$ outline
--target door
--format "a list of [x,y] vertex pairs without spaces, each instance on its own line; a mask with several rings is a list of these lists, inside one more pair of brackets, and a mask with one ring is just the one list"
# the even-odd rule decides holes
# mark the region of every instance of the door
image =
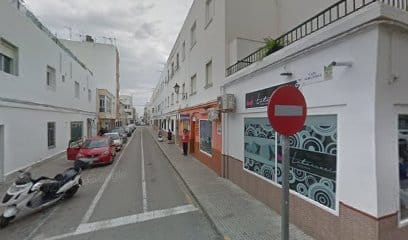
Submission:
[[5,153],[5,149],[4,144],[5,146],[4,133],[4,126],[2,125],[0,125],[0,182],[4,182],[4,163]]
[[83,122],[71,122],[71,140],[76,141],[82,138],[83,136]]
[[67,149],[67,160],[76,160],[76,157],[82,145],[82,139],[76,141],[70,140]]
[[88,138],[92,136],[92,119],[89,119],[88,117],[87,122],[87,136]]
[[190,148],[189,152],[192,153],[194,153],[195,141],[196,124],[196,122],[194,121],[191,122],[190,135]]

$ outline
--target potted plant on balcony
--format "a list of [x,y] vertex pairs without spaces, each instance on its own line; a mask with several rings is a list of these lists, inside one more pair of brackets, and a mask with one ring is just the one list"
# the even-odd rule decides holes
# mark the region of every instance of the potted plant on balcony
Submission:
[[284,46],[278,41],[270,37],[266,38],[264,38],[265,44],[266,45],[262,48],[265,48],[266,50],[264,57],[265,57],[283,48]]

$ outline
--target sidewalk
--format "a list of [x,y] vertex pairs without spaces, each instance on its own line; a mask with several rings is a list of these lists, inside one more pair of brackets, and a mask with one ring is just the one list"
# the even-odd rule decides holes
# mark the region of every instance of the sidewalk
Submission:
[[[219,232],[225,239],[238,240],[280,240],[280,216],[275,212],[226,179],[219,177],[202,163],[191,156],[183,156],[181,151],[175,144],[159,143],[156,138],[156,135],[151,128],[150,131],[159,146],[170,162],[186,184],[190,191],[204,211],[208,216]],[[297,240],[312,239],[296,227],[290,224],[290,239]]]

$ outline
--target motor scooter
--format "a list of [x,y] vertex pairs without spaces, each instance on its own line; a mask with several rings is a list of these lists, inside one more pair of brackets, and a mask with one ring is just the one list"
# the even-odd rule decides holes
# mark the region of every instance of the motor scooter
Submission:
[[36,211],[42,209],[55,203],[62,199],[69,199],[74,195],[82,184],[82,180],[80,175],[81,169],[77,167],[70,168],[52,178],[45,177],[43,176],[37,179],[33,179],[30,172],[30,168],[20,172],[20,174],[15,182],[10,186],[2,200],[0,206],[5,206],[5,209],[3,213],[0,217],[0,228],[6,227],[17,215],[21,211],[27,210]]
[[159,142],[163,142],[164,141],[163,136],[163,131],[161,130],[159,130],[158,135],[158,140]]

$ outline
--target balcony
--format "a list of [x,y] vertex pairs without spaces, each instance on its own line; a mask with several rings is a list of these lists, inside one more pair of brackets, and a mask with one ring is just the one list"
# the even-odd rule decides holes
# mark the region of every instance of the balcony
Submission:
[[[315,15],[279,37],[275,41],[279,47],[278,49],[284,48],[309,35],[337,21],[362,9],[375,2],[381,2],[390,6],[406,11],[408,11],[408,0],[341,0]],[[226,77],[230,76],[235,73],[245,68],[262,59],[271,53],[270,49],[262,47],[234,64],[226,69]]]

